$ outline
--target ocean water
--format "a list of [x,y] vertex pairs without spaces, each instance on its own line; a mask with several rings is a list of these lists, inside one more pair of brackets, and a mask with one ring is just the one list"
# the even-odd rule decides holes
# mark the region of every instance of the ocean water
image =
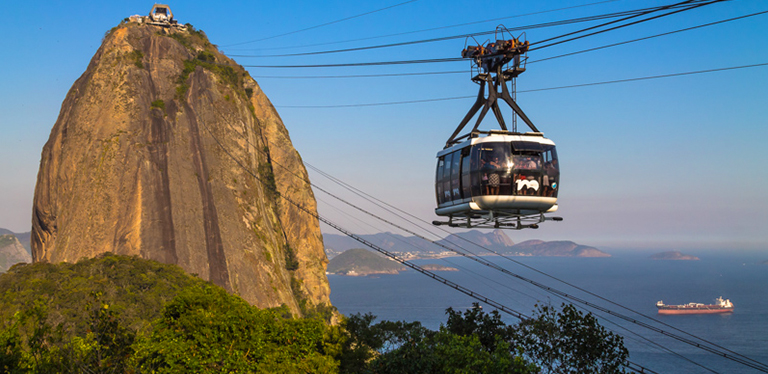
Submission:
[[[609,258],[560,258],[512,257],[517,261],[596,294],[617,304],[611,304],[500,257],[494,256],[482,257],[512,272],[652,325],[658,329],[692,339],[687,333],[768,365],[768,266],[760,263],[768,259],[768,252],[744,252],[712,251],[697,255],[701,261],[661,261],[649,259],[650,253],[621,253]],[[344,314],[372,313],[382,320],[421,321],[426,327],[435,329],[446,320],[445,309],[449,307],[459,310],[469,308],[475,300],[422,274],[410,270],[400,274],[363,277],[329,276],[332,303]],[[660,373],[755,373],[759,371],[707,352],[656,332],[591,309],[605,327],[622,335],[630,352],[630,360]],[[444,277],[526,315],[531,315],[536,305],[547,304],[561,306],[563,300],[528,284],[465,258],[453,257],[440,260],[416,260],[418,264],[434,263],[459,268],[458,272],[436,272]],[[661,299],[667,304],[681,304],[691,302],[711,303],[718,295],[729,299],[736,305],[733,314],[714,315],[658,316],[655,305]],[[651,320],[621,308],[626,307],[657,320]],[[517,318],[504,315],[506,323],[517,323]]]

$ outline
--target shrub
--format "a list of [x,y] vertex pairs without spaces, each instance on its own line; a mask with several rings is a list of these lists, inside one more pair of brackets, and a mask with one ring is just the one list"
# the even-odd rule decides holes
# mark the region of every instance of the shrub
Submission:
[[133,50],[135,51],[130,52],[129,56],[133,61],[135,66],[136,66],[141,69],[143,69],[144,68],[142,60],[144,56],[142,51],[138,50]]
[[299,264],[294,250],[287,244],[284,246],[285,252],[285,268],[290,271],[298,270]]

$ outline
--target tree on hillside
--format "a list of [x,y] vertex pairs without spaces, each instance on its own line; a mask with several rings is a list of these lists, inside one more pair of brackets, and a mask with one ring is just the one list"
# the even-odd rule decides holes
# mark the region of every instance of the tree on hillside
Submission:
[[570,374],[574,373],[596,373],[603,374],[624,373],[629,354],[623,343],[623,337],[606,330],[591,313],[585,315],[573,306],[564,304],[562,310],[558,312],[553,306],[540,306],[533,318],[522,321],[514,328],[513,339],[521,347],[525,357],[541,366],[544,373]]
[[384,321],[374,324],[375,317],[371,315],[353,315],[346,320],[345,331],[349,335],[341,361],[341,373],[393,373],[408,372],[431,373],[487,373],[494,372],[517,373],[598,373],[605,374],[624,373],[628,354],[621,337],[605,330],[592,314],[583,314],[571,305],[565,305],[561,311],[549,306],[540,307],[531,319],[522,321],[516,325],[506,325],[497,310],[486,314],[477,303],[463,313],[447,308],[448,321],[437,332],[423,328],[419,322],[412,323]]
[[351,316],[345,322],[345,331],[349,335],[341,360],[341,373],[504,373],[536,373],[536,367],[523,359],[510,344],[494,331],[507,328],[501,321],[497,313],[490,316],[485,314],[477,307],[466,312],[466,319],[462,314],[449,309],[449,322],[437,331],[432,331],[423,327],[419,322],[398,322],[384,321],[374,324],[375,317],[369,314]]
[[151,334],[139,342],[134,359],[140,372],[171,373],[270,372],[277,373],[336,373],[338,364],[336,357],[340,350],[340,335],[337,327],[329,326],[319,319],[300,319],[284,318],[285,309],[261,310],[250,305],[239,297],[231,295],[219,287],[210,285],[185,291],[176,296],[164,309]]

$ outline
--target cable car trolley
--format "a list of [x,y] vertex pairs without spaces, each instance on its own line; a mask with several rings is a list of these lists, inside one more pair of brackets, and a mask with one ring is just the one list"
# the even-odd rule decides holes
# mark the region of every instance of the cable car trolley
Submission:
[[[530,44],[526,41],[520,41],[522,37],[490,42],[485,45],[469,46],[462,51],[462,57],[471,59],[477,74],[471,79],[480,86],[477,100],[446,143],[445,148],[437,154],[437,163],[435,187],[437,202],[436,215],[449,218],[447,221],[433,221],[433,225],[447,225],[453,227],[480,228],[506,228],[511,229],[538,228],[538,224],[547,220],[562,221],[561,217],[544,216],[557,210],[557,197],[560,185],[560,174],[555,143],[540,132],[514,100],[515,78],[525,70],[526,53]],[[477,130],[488,111],[492,111],[501,129],[485,131]],[[499,98],[514,110],[511,130],[507,128],[499,106]],[[480,112],[473,129],[464,135],[458,136],[479,110]],[[517,117],[521,118],[531,131],[523,133],[517,131]],[[512,85],[511,95],[507,83]]]

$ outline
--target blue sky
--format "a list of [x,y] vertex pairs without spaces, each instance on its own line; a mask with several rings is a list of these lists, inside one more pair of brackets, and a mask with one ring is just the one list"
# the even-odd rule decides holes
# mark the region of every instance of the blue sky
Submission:
[[[559,214],[565,221],[544,224],[540,230],[508,233],[516,243],[525,239],[566,240],[611,248],[728,249],[768,249],[767,147],[768,125],[768,66],[608,85],[518,93],[518,102],[538,127],[558,145],[562,171]],[[470,81],[469,62],[320,69],[248,68],[277,108],[305,162],[427,221],[434,219],[434,156],[472,104],[473,99],[355,108],[290,108],[299,105],[337,105],[405,101],[476,95],[477,86]],[[343,1],[221,2],[188,1],[169,3],[177,19],[201,29],[228,55],[262,55],[301,52],[397,42],[492,30],[499,24],[513,27],[667,4],[662,1],[617,0],[613,1],[497,1],[475,2],[420,0],[330,25],[247,44],[239,43],[268,38],[404,2]],[[132,14],[147,14],[153,3],[137,1],[105,2],[74,1],[58,2],[27,1],[5,4],[6,19],[0,25],[4,55],[0,67],[0,226],[18,232],[29,231],[33,192],[41,152],[67,91],[86,68],[105,32]],[[518,79],[518,91],[763,63],[768,63],[768,14],[630,44],[534,64]],[[768,2],[756,0],[734,0],[530,53],[531,61],[766,10]],[[455,40],[362,52],[296,57],[234,57],[240,65],[337,63],[458,57],[466,41]],[[318,191],[320,214],[359,233],[394,230],[361,216]],[[291,79],[275,77],[449,71],[458,70],[465,74],[343,79]],[[596,24],[589,23],[527,30],[524,37],[533,42]],[[448,26],[503,17],[508,19],[352,42],[324,44]],[[313,172],[312,181],[351,200],[358,201]],[[585,6],[558,11],[540,12],[577,5]],[[495,123],[486,119],[483,128],[495,128]]]

